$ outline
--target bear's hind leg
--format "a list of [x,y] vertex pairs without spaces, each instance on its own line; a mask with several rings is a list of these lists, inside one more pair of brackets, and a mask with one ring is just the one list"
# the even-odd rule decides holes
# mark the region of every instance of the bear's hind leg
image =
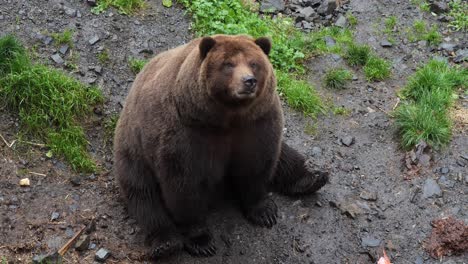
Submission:
[[151,174],[151,170],[145,166],[142,162],[134,159],[121,158],[116,160],[116,170],[120,185],[127,202],[128,213],[134,218],[142,229],[146,234],[146,242],[151,244],[151,250],[149,254],[152,258],[159,258],[168,256],[182,249],[182,240],[172,220],[168,214],[161,197],[159,186],[155,177]]
[[272,178],[271,186],[274,191],[282,194],[291,196],[309,194],[316,192],[328,182],[329,174],[327,171],[314,170],[307,167],[304,156],[294,149],[289,146],[284,142],[282,142],[280,157],[276,169],[273,179]]

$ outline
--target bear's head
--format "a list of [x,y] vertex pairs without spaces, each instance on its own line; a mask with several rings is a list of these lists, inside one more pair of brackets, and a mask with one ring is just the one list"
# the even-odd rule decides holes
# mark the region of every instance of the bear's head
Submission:
[[203,75],[204,87],[210,97],[223,104],[232,107],[243,106],[252,103],[264,93],[271,93],[275,88],[271,81],[273,73],[272,67],[269,61],[268,57],[271,47],[271,41],[265,37],[254,39],[248,36],[237,36],[215,35],[215,36],[202,38],[199,45],[199,54],[202,61],[201,68]]

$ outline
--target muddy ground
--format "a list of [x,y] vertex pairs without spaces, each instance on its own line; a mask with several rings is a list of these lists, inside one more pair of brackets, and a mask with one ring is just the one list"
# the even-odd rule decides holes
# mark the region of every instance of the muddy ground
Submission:
[[[318,165],[329,167],[332,175],[330,184],[313,196],[294,199],[274,195],[280,209],[280,222],[270,230],[251,226],[232,206],[213,214],[211,221],[218,246],[218,254],[211,258],[193,258],[183,253],[162,263],[376,263],[384,247],[394,263],[467,263],[467,255],[446,257],[441,260],[431,259],[423,247],[423,241],[431,233],[431,220],[449,215],[468,222],[468,142],[466,118],[457,119],[452,141],[446,149],[433,153],[433,162],[417,176],[406,180],[403,163],[405,154],[399,147],[390,113],[397,102],[396,92],[421,62],[441,53],[417,43],[408,43],[402,33],[392,48],[382,48],[379,43],[384,37],[379,29],[385,16],[396,15],[402,27],[411,25],[414,18],[426,19],[433,23],[438,23],[435,17],[422,13],[406,1],[351,0],[350,8],[359,20],[355,30],[357,42],[370,44],[379,55],[393,62],[393,76],[384,82],[368,83],[361,70],[354,70],[356,78],[344,91],[322,90],[322,77],[327,68],[338,65],[346,66],[341,58],[327,55],[311,59],[307,63],[310,70],[309,79],[319,90],[323,97],[350,110],[349,115],[323,115],[314,120],[285,106],[286,126],[286,140]],[[130,17],[120,15],[113,8],[100,15],[91,14],[85,0],[4,0],[0,6],[0,36],[13,32],[45,62],[58,67],[50,58],[59,48],[48,42],[44,32],[60,32],[67,28],[74,28],[74,46],[61,58],[79,66],[72,74],[84,82],[98,84],[109,98],[103,109],[96,109],[87,124],[91,152],[105,170],[99,174],[77,174],[72,172],[64,162],[46,156],[47,148],[21,141],[16,141],[12,147],[0,140],[0,260],[15,263],[29,263],[33,257],[57,250],[77,231],[92,218],[96,219],[96,230],[90,234],[91,246],[80,253],[71,248],[64,258],[66,263],[93,263],[96,251],[104,247],[113,254],[106,263],[139,263],[145,261],[141,235],[134,221],[127,216],[118,198],[118,189],[112,174],[111,142],[104,131],[104,121],[119,111],[134,77],[127,64],[128,57],[146,58],[187,41],[193,37],[189,29],[189,19],[180,7],[163,8],[160,0],[153,0],[142,14]],[[2,109],[0,113],[0,133],[9,144],[19,138],[18,117]],[[462,98],[454,110],[466,117],[468,102]],[[103,50],[108,50],[110,61],[102,64],[96,56]],[[18,184],[22,177],[30,177],[31,186],[23,189]],[[462,43],[465,35],[458,33],[445,41]],[[91,46],[90,41],[96,35],[100,40]],[[352,137],[353,143],[349,146],[342,144]]]

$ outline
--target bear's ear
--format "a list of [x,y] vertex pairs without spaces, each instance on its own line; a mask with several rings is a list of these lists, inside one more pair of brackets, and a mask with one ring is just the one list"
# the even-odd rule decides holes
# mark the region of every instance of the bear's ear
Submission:
[[264,53],[268,56],[271,49],[271,40],[269,38],[265,37],[260,37],[255,40],[255,43],[262,49]]
[[200,55],[202,60],[206,57],[208,52],[213,48],[216,43],[216,42],[213,38],[209,37],[204,37],[201,41],[199,47]]

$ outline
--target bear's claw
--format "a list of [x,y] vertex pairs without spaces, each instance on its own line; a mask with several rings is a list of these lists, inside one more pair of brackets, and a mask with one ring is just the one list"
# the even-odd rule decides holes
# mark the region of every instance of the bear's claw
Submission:
[[182,249],[182,245],[181,241],[170,240],[170,241],[161,242],[157,242],[153,243],[153,246],[150,255],[152,259],[157,259],[170,256],[171,255]]
[[277,213],[278,209],[274,201],[270,198],[266,198],[260,202],[255,206],[249,209],[246,214],[247,219],[254,224],[264,227],[270,228],[277,223]]
[[216,254],[217,249],[212,238],[212,234],[208,231],[201,234],[187,238],[185,243],[184,244],[185,249],[190,255],[200,257],[207,257],[212,256]]

